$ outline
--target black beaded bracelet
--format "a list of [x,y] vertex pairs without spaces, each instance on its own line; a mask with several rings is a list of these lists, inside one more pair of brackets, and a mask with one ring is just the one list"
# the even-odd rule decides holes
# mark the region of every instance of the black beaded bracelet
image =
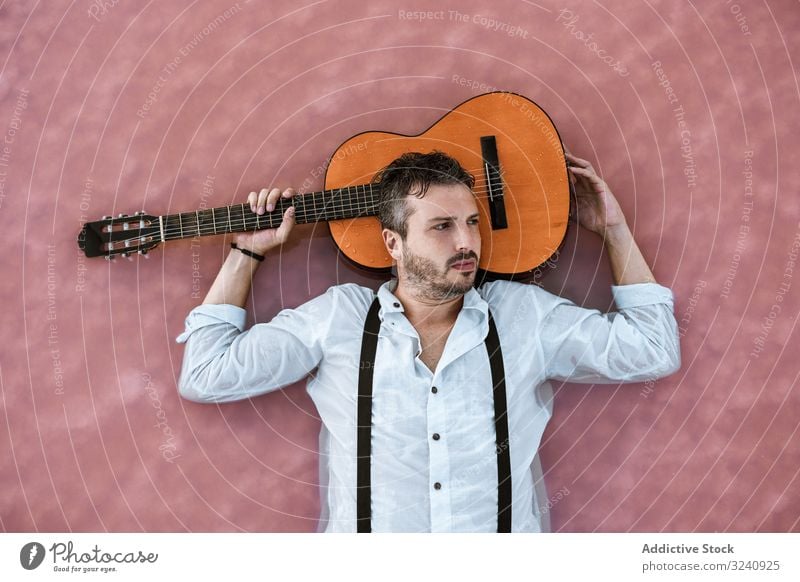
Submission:
[[263,262],[265,258],[264,256],[242,248],[238,247],[236,243],[232,241],[231,248],[238,250],[244,254],[260,262]]

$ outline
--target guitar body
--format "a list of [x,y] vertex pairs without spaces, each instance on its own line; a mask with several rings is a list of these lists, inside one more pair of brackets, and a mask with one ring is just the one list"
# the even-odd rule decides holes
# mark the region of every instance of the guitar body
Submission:
[[[570,187],[562,143],[555,127],[547,114],[531,101],[515,93],[495,92],[477,96],[466,101],[445,115],[422,134],[411,136],[387,132],[363,132],[345,141],[332,156],[325,175],[325,190],[336,189],[369,182],[378,171],[405,152],[427,152],[437,149],[457,159],[476,179],[475,191],[479,209],[482,244],[479,268],[493,278],[510,278],[531,273],[557,252],[566,235],[570,205]],[[353,263],[368,270],[389,271],[393,262],[383,243],[379,220],[374,216],[328,221],[331,234],[340,252]],[[494,135],[502,182],[506,224],[503,228],[494,228],[490,219],[489,198],[486,191],[485,161],[480,138]]]

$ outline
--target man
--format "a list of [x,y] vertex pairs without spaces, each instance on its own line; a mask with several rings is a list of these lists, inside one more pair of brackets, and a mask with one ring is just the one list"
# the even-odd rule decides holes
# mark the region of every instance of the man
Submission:
[[[589,383],[639,382],[669,375],[680,367],[679,343],[671,290],[657,284],[631,234],[617,201],[588,161],[566,154],[577,197],[577,219],[582,226],[604,237],[615,281],[612,290],[619,312],[607,314],[580,307],[537,286],[499,280],[473,287],[482,246],[472,177],[449,155],[406,153],[380,173],[380,216],[384,244],[396,263],[397,276],[378,289],[380,327],[373,370],[371,454],[371,531],[497,532],[500,500],[492,371],[486,345],[491,313],[501,348],[506,395],[510,458],[512,532],[542,532],[544,498],[536,493],[531,468],[552,409],[549,379]],[[330,532],[356,531],[357,409],[360,359],[365,320],[376,293],[356,284],[338,285],[295,309],[284,309],[269,322],[244,330],[246,301],[259,256],[287,241],[295,220],[290,207],[280,228],[237,235],[238,250],[231,250],[203,304],[188,314],[185,331],[176,341],[187,342],[178,390],[183,397],[198,402],[226,402],[255,396],[295,383],[317,367],[306,387],[323,420],[320,438],[321,527]],[[294,191],[265,190],[249,194],[250,207],[257,212],[271,211],[280,196],[293,197]]]

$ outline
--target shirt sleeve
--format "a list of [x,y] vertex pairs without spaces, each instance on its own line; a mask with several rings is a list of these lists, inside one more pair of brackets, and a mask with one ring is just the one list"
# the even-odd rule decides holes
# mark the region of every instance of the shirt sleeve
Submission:
[[638,382],[660,378],[676,372],[681,364],[678,328],[673,312],[673,295],[670,289],[655,283],[641,283],[611,287],[618,311],[605,314],[595,309],[583,308],[566,299],[553,295],[542,321],[540,333],[548,378],[580,383]]
[[270,322],[257,324],[245,331],[246,310],[232,305],[200,305],[191,311],[185,321],[185,330],[176,339],[177,343],[186,343],[178,387],[181,397],[196,402],[228,402],[249,398],[282,388],[301,379],[318,365],[323,355],[323,341],[328,332],[337,297],[336,285],[325,293],[293,309],[282,309]]

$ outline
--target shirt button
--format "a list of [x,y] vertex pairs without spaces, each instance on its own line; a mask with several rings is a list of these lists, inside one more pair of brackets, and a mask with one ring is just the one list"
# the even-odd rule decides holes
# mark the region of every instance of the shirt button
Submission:
[[440,438],[440,437],[439,433],[433,433],[432,437],[434,441],[435,440],[439,440]]
[[434,487],[436,490],[440,490],[442,486],[440,482],[436,482],[435,484],[434,482]]
[[431,388],[431,392],[435,394],[439,391],[438,390],[436,386],[434,386]]
[[395,308],[399,308],[400,306],[401,305],[397,302],[394,302],[393,305]]

